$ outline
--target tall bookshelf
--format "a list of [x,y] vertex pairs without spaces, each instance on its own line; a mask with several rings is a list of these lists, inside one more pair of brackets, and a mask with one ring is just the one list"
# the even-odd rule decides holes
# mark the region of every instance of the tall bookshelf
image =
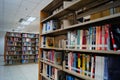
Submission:
[[39,34],[25,33],[10,32],[6,32],[5,39],[5,48],[4,57],[5,65],[21,64],[32,63],[37,63],[38,61],[38,48],[39,38]]
[[[54,0],[44,8],[41,10],[40,15],[40,39],[39,57],[38,72],[38,80],[111,80],[119,80],[120,78],[117,74],[120,74],[119,63],[120,59],[119,52],[120,47],[119,46],[119,39],[120,35],[119,33],[120,5],[120,1],[118,0],[113,1],[107,0],[66,0]],[[58,1],[60,5],[56,5],[58,4]]]

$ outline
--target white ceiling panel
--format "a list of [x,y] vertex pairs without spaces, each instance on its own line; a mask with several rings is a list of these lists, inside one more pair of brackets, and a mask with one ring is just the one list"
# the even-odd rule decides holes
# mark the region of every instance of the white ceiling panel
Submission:
[[39,4],[40,3],[45,0],[26,0],[26,1]]
[[10,31],[17,28],[17,26],[20,26],[20,23],[18,22],[20,18],[27,18],[28,16],[37,17],[37,20],[36,20],[26,27],[23,31],[32,32],[39,32],[39,28],[40,20],[39,21],[40,17],[39,19],[40,10],[44,7],[50,2],[53,0],[0,0],[0,31]]
[[43,8],[53,0],[44,0],[46,1],[42,1],[35,9],[31,14],[31,16],[34,16],[40,18],[40,10]]
[[21,5],[20,7],[20,11],[26,11],[24,12],[29,11],[27,12],[31,11],[32,12],[38,4],[32,3],[33,2],[29,2],[25,0],[24,0]]
[[17,5],[21,3],[22,0],[4,0],[5,3],[16,4],[17,4]]

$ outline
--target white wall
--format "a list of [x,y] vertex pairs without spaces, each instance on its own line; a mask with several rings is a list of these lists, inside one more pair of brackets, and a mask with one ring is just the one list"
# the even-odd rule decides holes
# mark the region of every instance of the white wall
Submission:
[[2,54],[3,56],[4,52],[4,43],[5,33],[7,32],[1,31],[0,32],[0,56]]

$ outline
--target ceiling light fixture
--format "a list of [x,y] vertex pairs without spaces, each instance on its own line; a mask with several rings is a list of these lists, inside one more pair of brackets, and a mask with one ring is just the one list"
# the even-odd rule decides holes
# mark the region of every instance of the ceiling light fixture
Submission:
[[36,17],[30,17],[26,20],[22,19],[23,20],[19,21],[21,24],[22,25],[28,25],[35,20],[36,20]]
[[36,18],[37,17],[29,17],[27,21],[29,22],[33,22]]
[[24,26],[18,26],[17,29],[24,29],[26,27]]
[[28,25],[32,22],[25,21],[22,21],[21,24],[22,25]]

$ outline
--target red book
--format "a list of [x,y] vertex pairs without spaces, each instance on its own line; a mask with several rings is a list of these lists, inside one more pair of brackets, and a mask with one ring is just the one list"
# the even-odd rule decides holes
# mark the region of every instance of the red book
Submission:
[[108,43],[109,33],[109,26],[111,25],[107,24],[106,23],[104,30],[105,28],[105,39],[104,44],[108,46],[103,49],[106,50],[107,50],[109,46],[108,47],[109,41]]
[[86,49],[85,44],[86,46],[86,30],[83,30],[83,36],[82,40],[83,38],[82,42],[83,40],[82,45],[83,45],[82,49]]
[[100,33],[98,34],[100,34],[99,38],[100,36],[100,41],[99,46],[100,44],[99,50],[102,50],[102,26],[100,26]]

